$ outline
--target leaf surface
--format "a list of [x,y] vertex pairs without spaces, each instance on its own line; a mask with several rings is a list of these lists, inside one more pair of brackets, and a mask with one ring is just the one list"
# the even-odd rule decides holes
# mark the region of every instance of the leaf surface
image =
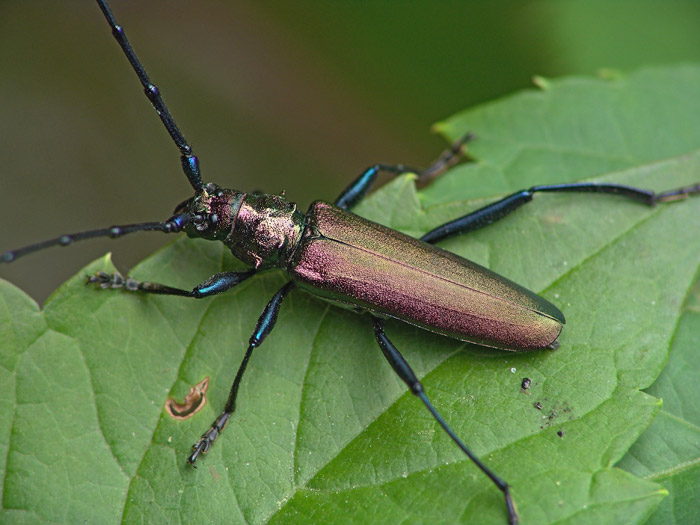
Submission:
[[[85,274],[112,269],[108,256],[84,269],[49,298],[43,310],[9,283],[2,283],[0,301],[2,412],[0,431],[3,484],[2,521],[115,522],[240,522],[313,523],[331,521],[505,523],[503,496],[456,448],[383,361],[367,316],[358,316],[295,290],[285,301],[275,330],[254,354],[239,394],[237,414],[196,471],[185,462],[190,447],[221,410],[254,324],[269,299],[284,282],[283,273],[271,272],[249,280],[225,295],[200,301],[95,290],[84,286]],[[645,394],[667,362],[669,352],[692,356],[699,334],[696,295],[689,294],[700,267],[700,198],[650,208],[612,196],[536,195],[534,202],[488,228],[440,244],[540,293],[563,310],[567,318],[558,350],[517,354],[495,351],[440,337],[397,322],[387,322],[387,333],[419,375],[436,407],[476,454],[510,483],[523,522],[643,523],[670,490],[660,512],[687,513],[698,484],[698,421],[693,406],[695,381],[683,379],[698,368],[682,364]],[[436,126],[450,141],[471,130],[479,137],[469,148],[474,162],[456,167],[418,194],[411,176],[401,176],[369,197],[356,210],[359,214],[416,236],[512,191],[543,183],[596,180],[664,190],[700,181],[699,67],[656,68],[610,79],[575,78],[543,82],[544,89],[521,93],[458,115]],[[179,239],[132,270],[132,277],[188,288],[217,272],[242,267],[218,244]],[[167,397],[181,398],[206,375],[211,378],[207,405],[193,418],[177,422],[162,410]],[[625,470],[615,467],[660,411],[660,394],[668,403],[654,425],[621,464]],[[660,442],[674,452],[662,461],[654,458]],[[533,380],[527,393],[519,389],[524,376]]]

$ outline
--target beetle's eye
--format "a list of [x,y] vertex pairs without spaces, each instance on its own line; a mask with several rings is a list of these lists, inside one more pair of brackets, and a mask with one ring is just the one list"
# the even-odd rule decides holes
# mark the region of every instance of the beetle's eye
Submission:
[[210,225],[209,215],[196,214],[193,218],[192,221],[195,227],[199,231],[204,231],[208,229]]

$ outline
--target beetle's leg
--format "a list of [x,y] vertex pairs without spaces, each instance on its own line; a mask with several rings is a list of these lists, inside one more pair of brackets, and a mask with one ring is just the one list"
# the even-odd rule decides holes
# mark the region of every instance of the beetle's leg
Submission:
[[360,201],[367,193],[375,182],[378,175],[382,171],[391,173],[396,175],[408,172],[415,172],[417,171],[402,165],[392,165],[376,164],[368,168],[349,185],[335,201],[335,205],[343,209],[350,209]]
[[418,180],[419,184],[426,184],[446,171],[451,167],[458,163],[466,153],[465,146],[475,138],[474,134],[470,133],[466,134],[454,142],[434,161],[432,165],[418,173],[419,177]]
[[197,298],[203,298],[222,293],[230,289],[256,274],[255,269],[242,272],[225,272],[216,274],[196,286],[191,290],[180,289],[157,283],[146,281],[141,282],[129,277],[125,278],[118,272],[109,273],[105,272],[99,272],[94,275],[87,277],[87,284],[95,284],[104,289],[115,289],[122,288],[127,291],[140,292],[163,295],[172,295]]
[[385,357],[396,373],[406,384],[413,394],[420,398],[435,419],[450,437],[478,468],[488,476],[504,495],[510,524],[518,524],[518,518],[509,489],[509,485],[486,466],[460,439],[433,406],[425,393],[422,385],[402,355],[385,334],[383,320],[373,316],[374,330],[376,339]]
[[420,170],[402,165],[394,165],[376,164],[368,168],[349,185],[335,201],[335,205],[343,209],[350,209],[360,201],[367,193],[375,182],[379,173],[383,171],[397,175],[408,172],[418,174],[420,183],[424,183],[440,175],[450,167],[458,162],[464,153],[464,145],[473,139],[473,135],[469,133],[453,143],[448,149],[444,151],[430,167],[424,170]]
[[533,186],[529,189],[516,192],[500,200],[440,226],[422,236],[421,240],[430,243],[434,243],[451,236],[476,230],[493,223],[499,220],[533,199],[533,195],[538,192],[575,192],[619,195],[652,206],[661,202],[667,202],[684,198],[691,195],[700,193],[700,184],[693,185],[658,193],[638,188],[623,185],[599,183],[569,183],[566,184]]
[[280,307],[286,295],[294,286],[295,282],[291,281],[279,289],[267,305],[259,318],[255,329],[249,340],[249,345],[233,382],[227,402],[223,411],[216,419],[211,426],[193,446],[193,452],[188,458],[188,462],[193,466],[201,453],[206,453],[215,441],[235,410],[237,396],[241,380],[253,351],[257,347],[261,344],[274,327]]

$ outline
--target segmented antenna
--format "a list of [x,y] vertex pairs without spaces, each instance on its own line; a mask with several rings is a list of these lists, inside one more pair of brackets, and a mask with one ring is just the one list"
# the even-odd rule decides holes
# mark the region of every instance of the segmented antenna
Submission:
[[182,168],[190,183],[196,192],[200,191],[203,185],[198,160],[196,156],[175,123],[163,100],[158,87],[151,82],[144,68],[130,44],[122,27],[117,22],[111,10],[104,0],[96,0],[111,28],[113,34],[131,65],[144,89],[145,94],[153,106],[173,141],[180,151]]
[[168,221],[162,222],[151,222],[112,226],[108,228],[92,230],[62,235],[58,237],[36,243],[0,254],[0,263],[9,263],[25,255],[54,246],[68,246],[75,242],[100,237],[106,237],[117,238],[127,234],[143,231],[161,231],[165,233],[178,233],[192,218],[190,214],[184,213],[173,216]]

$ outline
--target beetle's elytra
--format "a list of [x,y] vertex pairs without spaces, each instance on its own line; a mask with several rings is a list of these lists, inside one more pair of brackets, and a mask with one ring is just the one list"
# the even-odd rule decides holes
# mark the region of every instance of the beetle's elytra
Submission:
[[[253,350],[260,346],[275,324],[280,306],[295,286],[323,299],[367,313],[372,319],[375,339],[391,366],[460,449],[484,472],[503,494],[509,523],[519,521],[508,485],[475,456],[452,430],[430,402],[419,379],[385,333],[383,318],[394,318],[449,337],[500,349],[522,351],[554,347],[566,320],[558,308],[536,294],[468,260],[434,246],[444,238],[482,228],[502,218],[529,201],[539,192],[574,192],[612,194],[652,205],[700,193],[700,184],[659,193],[617,184],[575,183],[537,186],[513,193],[496,202],[440,226],[416,239],[354,215],[350,209],[367,194],[381,171],[398,174],[410,171],[403,167],[380,164],[372,165],[347,187],[333,203],[316,201],[305,214],[284,197],[222,188],[202,181],[197,157],[174,122],[156,86],[150,80],[105,0],[96,1],[180,154],[183,171],[194,190],[194,196],[177,206],[172,216],[165,221],[134,224],[69,234],[1,254],[0,262],[8,263],[35,251],[97,237],[117,237],[138,231],[183,232],[192,237],[222,242],[239,259],[251,267],[246,272],[220,272],[190,290],[100,273],[87,280],[104,288],[122,288],[134,292],[202,298],[225,292],[262,271],[275,268],[285,269],[291,279],[269,301],[250,337],[249,346],[234,379],[226,407],[192,448],[188,461],[194,466],[202,453],[209,451],[235,410],[238,391]],[[459,160],[470,134],[458,141],[421,175],[427,178],[435,177]]]
[[565,321],[562,313],[554,306],[537,295],[502,277],[459,256],[358,217],[327,203],[317,202],[312,205],[307,216],[307,237],[295,253],[289,272],[298,286],[329,299],[359,306],[447,336],[487,346],[512,350],[526,350],[546,347],[554,343]]

